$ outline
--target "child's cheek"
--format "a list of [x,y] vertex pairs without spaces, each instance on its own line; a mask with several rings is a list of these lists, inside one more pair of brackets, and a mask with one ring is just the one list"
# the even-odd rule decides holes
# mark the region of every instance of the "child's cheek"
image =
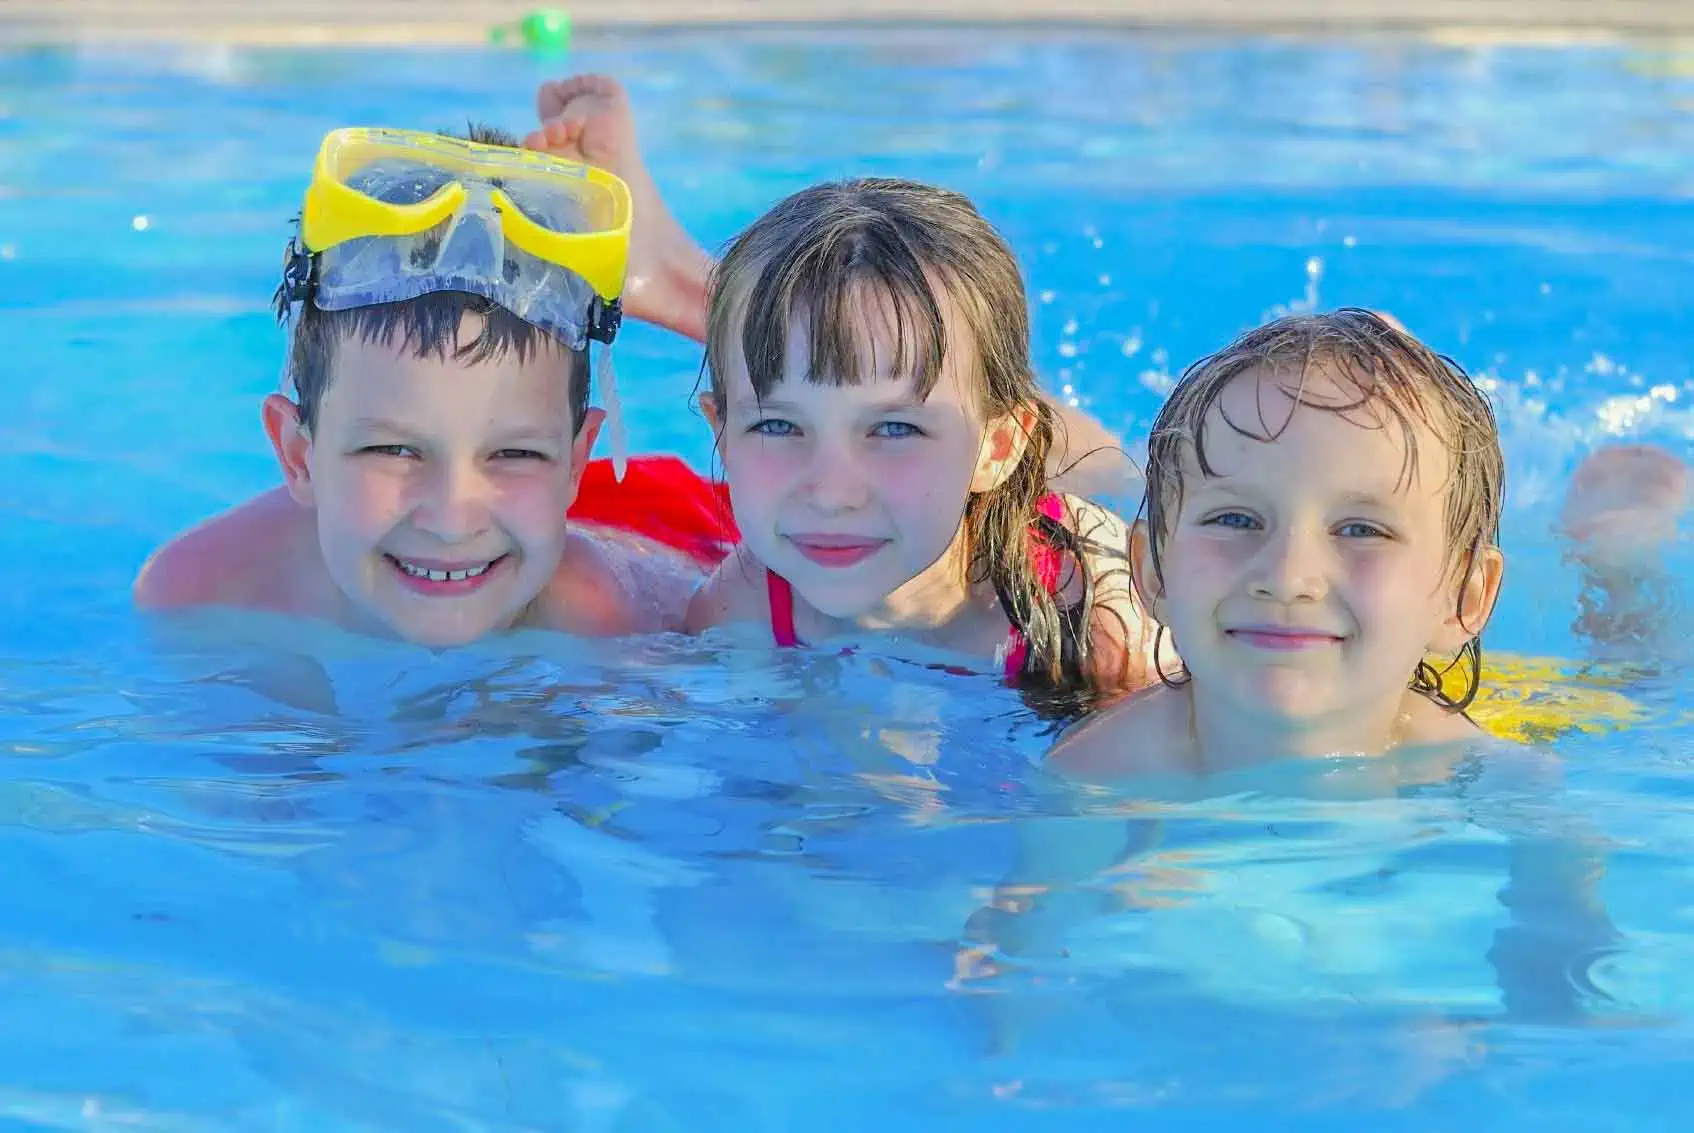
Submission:
[[552,536],[557,528],[557,538],[563,539],[564,520],[570,501],[570,484],[568,472],[561,466],[536,463],[527,467],[507,471],[496,479],[492,497],[496,514],[502,526],[539,536]]
[[409,512],[412,478],[402,469],[361,466],[356,463],[348,467],[346,476],[335,487],[331,495],[339,500],[337,511],[348,526],[379,534],[393,527]]
[[1252,551],[1250,544],[1239,536],[1210,534],[1197,532],[1178,536],[1164,554],[1164,571],[1167,577],[1179,577],[1186,586],[1200,579],[1214,579],[1241,571]]
[[1171,540],[1163,550],[1160,572],[1165,582],[1165,615],[1178,623],[1211,617],[1219,605],[1244,586],[1247,548],[1243,540],[1196,534]]
[[803,450],[797,443],[780,444],[761,438],[742,438],[722,450],[724,470],[733,492],[739,496],[768,499],[778,498],[799,474],[803,466]]
[[1416,594],[1434,593],[1440,589],[1439,581],[1420,577],[1406,556],[1383,547],[1362,547],[1344,555],[1346,585],[1358,601],[1405,606],[1407,599]]

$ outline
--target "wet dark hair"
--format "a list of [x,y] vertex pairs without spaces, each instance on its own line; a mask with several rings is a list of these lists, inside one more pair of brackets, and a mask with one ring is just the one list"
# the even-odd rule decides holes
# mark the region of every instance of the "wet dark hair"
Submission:
[[[341,344],[357,338],[364,343],[393,344],[396,339],[417,358],[434,357],[473,365],[503,357],[511,351],[524,361],[542,349],[556,348],[567,354],[569,365],[569,397],[574,430],[580,429],[586,415],[590,382],[590,364],[586,346],[578,349],[484,297],[462,292],[436,292],[405,300],[337,311],[323,311],[309,300],[293,303],[290,282],[286,279],[276,292],[274,303],[279,322],[286,325],[294,319],[287,366],[302,425],[309,431],[315,426],[319,407],[333,377],[336,354]],[[442,136],[459,137],[481,144],[518,147],[518,138],[493,127],[472,123],[463,135],[443,131]],[[467,313],[483,319],[482,331],[475,340],[461,345],[458,332]],[[291,240],[287,256],[291,259],[297,245]]]
[[[1238,435],[1267,443],[1281,435],[1299,406],[1350,417],[1374,416],[1377,428],[1397,428],[1405,450],[1402,484],[1416,475],[1420,427],[1441,440],[1449,459],[1444,521],[1451,579],[1468,578],[1480,553],[1498,544],[1506,472],[1496,419],[1487,398],[1456,361],[1429,348],[1393,321],[1369,310],[1346,308],[1330,313],[1286,317],[1249,331],[1221,350],[1194,363],[1183,373],[1157,416],[1150,435],[1146,472],[1146,514],[1152,561],[1162,587],[1161,547],[1180,509],[1185,476],[1193,469],[1208,477],[1214,474],[1206,453],[1205,425],[1218,420]],[[1478,632],[1443,669],[1423,659],[1409,679],[1409,687],[1449,711],[1462,711],[1472,703],[1480,684],[1482,649]],[[1221,410],[1220,396],[1233,381],[1246,375],[1273,386],[1293,401],[1288,420],[1266,421],[1263,412],[1237,422]],[[1343,398],[1315,397],[1306,391],[1306,378],[1317,365],[1343,390]],[[1444,678],[1458,668],[1461,688],[1457,695],[1448,692]]]

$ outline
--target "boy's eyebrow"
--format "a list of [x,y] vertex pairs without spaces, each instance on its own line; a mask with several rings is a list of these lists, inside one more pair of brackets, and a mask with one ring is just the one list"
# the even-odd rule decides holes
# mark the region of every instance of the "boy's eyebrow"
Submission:
[[375,416],[359,416],[352,420],[351,425],[355,428],[404,434],[413,431],[407,426],[391,419]]
[[558,431],[527,426],[508,430],[492,430],[488,436],[491,441],[499,443],[536,443],[557,444],[561,442],[561,433]]
[[[528,441],[541,441],[556,442],[560,441],[560,432],[532,424],[526,423],[506,428],[492,428],[487,435],[493,440],[503,442]],[[415,433],[416,429],[394,420],[378,416],[358,416],[351,421],[353,429],[406,436]]]
[[[562,428],[548,424],[545,418],[538,419],[534,414],[515,415],[513,420],[494,420],[489,423],[488,432],[493,435],[504,436],[557,436]],[[568,431],[569,425],[562,426]]]

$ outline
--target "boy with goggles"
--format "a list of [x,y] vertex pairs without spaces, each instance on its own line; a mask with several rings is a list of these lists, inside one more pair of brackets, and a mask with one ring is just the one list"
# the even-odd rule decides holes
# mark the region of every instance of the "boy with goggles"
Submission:
[[235,606],[305,616],[432,646],[455,645],[523,625],[601,636],[679,629],[691,590],[736,537],[721,495],[672,457],[588,460],[607,411],[589,407],[589,340],[602,342],[602,393],[618,422],[607,352],[619,326],[631,217],[629,189],[608,172],[523,149],[494,131],[473,130],[471,140],[408,131],[347,129],[324,140],[278,293],[279,314],[292,331],[284,392],[265,398],[262,417],[285,484],[186,532],[153,555],[136,582],[135,597],[142,607]]

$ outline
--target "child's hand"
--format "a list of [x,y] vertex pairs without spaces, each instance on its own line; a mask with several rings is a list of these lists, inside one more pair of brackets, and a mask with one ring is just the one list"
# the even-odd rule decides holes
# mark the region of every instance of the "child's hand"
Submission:
[[1652,445],[1618,444],[1604,447],[1586,457],[1574,473],[1560,517],[1564,532],[1580,546],[1582,558],[1606,565],[1629,565],[1675,538],[1678,519],[1687,506],[1690,493],[1689,466],[1666,450]]
[[541,127],[526,137],[525,146],[565,158],[602,167],[628,180],[631,172],[643,169],[631,104],[620,82],[608,76],[588,74],[543,83],[537,91],[537,111]]
[[589,74],[543,83],[537,91],[537,110],[541,125],[523,140],[526,147],[608,170],[626,182],[631,194],[633,215],[628,270],[623,305],[628,316],[666,327],[699,341],[705,334],[706,288],[711,260],[674,218],[647,169],[637,139],[633,110],[623,85],[610,76]]

